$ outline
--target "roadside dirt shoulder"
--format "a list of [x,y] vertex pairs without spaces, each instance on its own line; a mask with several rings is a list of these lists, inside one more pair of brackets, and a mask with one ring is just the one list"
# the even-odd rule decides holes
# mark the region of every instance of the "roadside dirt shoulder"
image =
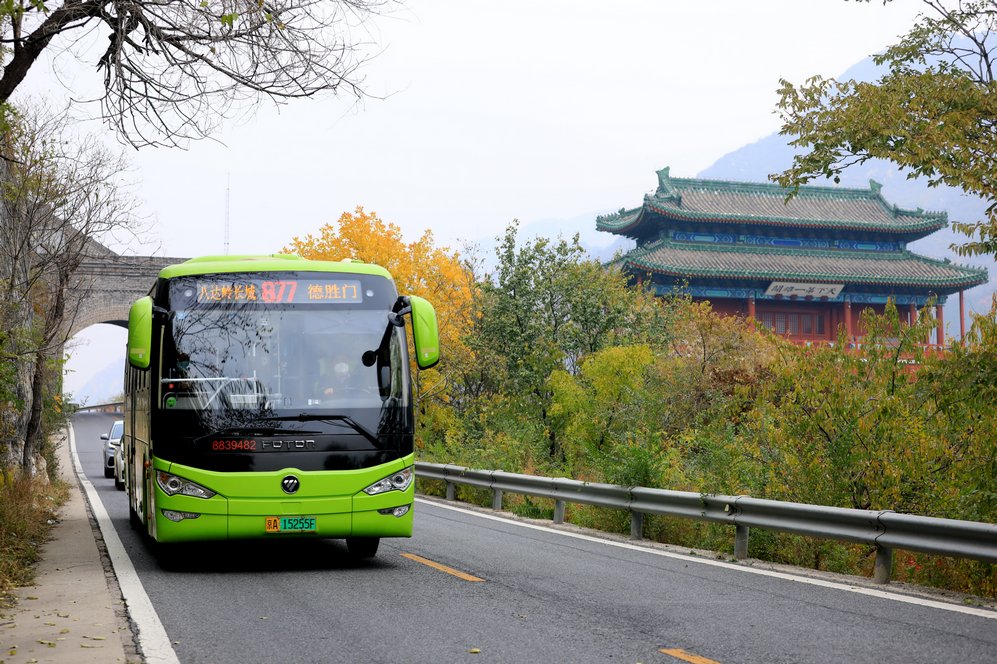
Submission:
[[61,475],[70,486],[70,498],[59,510],[59,519],[43,549],[43,559],[38,563],[35,585],[18,588],[11,592],[18,602],[0,621],[0,659],[6,664],[114,664],[143,662],[136,650],[125,607],[103,546],[103,542],[80,488],[68,447],[68,438],[64,438],[58,448]]

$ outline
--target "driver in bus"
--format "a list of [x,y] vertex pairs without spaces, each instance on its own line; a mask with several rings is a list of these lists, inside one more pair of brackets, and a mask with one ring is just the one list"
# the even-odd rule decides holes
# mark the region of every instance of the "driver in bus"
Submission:
[[190,362],[189,354],[181,352],[177,355],[176,372],[176,377],[181,379],[188,377]]
[[176,365],[170,376],[171,380],[176,381],[176,387],[180,389],[186,389],[191,386],[185,379],[189,378],[190,370],[190,358],[187,353],[181,352],[177,356],[177,360]]
[[354,391],[362,389],[360,377],[352,368],[348,357],[341,353],[335,356],[331,363],[331,370],[321,376],[320,391],[323,396],[341,395],[345,392],[352,390]]

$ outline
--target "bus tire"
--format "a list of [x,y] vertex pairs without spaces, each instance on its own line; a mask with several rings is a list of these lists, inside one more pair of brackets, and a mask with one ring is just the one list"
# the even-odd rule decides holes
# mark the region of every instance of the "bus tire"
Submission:
[[136,530],[140,530],[144,527],[138,514],[129,500],[129,523],[132,529]]
[[375,556],[379,545],[380,538],[374,537],[355,537],[353,538],[346,538],[346,542],[350,555],[354,558],[360,559],[371,558]]

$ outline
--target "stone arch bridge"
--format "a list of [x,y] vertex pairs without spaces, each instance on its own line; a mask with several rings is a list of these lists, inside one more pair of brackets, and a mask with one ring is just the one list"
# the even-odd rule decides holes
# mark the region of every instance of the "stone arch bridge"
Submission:
[[99,245],[95,251],[90,251],[90,257],[82,263],[76,274],[87,294],[81,303],[68,335],[70,337],[95,324],[106,323],[126,328],[130,307],[134,301],[148,294],[161,270],[168,265],[185,262],[188,258],[119,255]]

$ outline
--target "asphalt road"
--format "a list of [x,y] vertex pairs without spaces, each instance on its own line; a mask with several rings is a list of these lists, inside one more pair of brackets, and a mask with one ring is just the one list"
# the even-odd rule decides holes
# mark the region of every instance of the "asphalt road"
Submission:
[[[384,539],[375,560],[351,561],[342,541],[252,542],[164,546],[151,545],[130,529],[125,498],[101,472],[99,435],[109,429],[113,415],[87,413],[74,417],[76,444],[85,473],[95,486],[183,664],[322,663],[521,663],[637,662],[719,664],[997,662],[997,620],[746,572],[743,567],[699,564],[695,558],[671,557],[562,534],[423,501],[415,505],[415,535],[410,539]],[[407,553],[483,580],[474,582],[408,557]]]

